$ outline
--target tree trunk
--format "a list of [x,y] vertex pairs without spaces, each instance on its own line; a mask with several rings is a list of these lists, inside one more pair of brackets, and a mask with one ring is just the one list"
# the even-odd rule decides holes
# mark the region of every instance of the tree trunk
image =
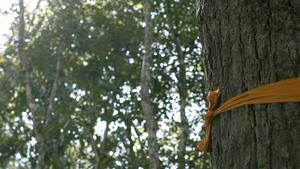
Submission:
[[186,147],[188,136],[189,129],[188,122],[186,115],[185,109],[187,105],[187,99],[188,95],[186,79],[186,71],[185,56],[183,51],[182,50],[182,45],[181,41],[182,35],[179,34],[177,30],[175,30],[179,27],[177,26],[174,18],[172,18],[172,14],[170,8],[171,8],[170,1],[167,1],[166,4],[167,22],[169,26],[169,31],[171,35],[171,38],[176,47],[176,51],[179,64],[179,71],[176,76],[178,80],[178,84],[177,87],[180,98],[179,104],[180,106],[180,120],[181,118],[180,127],[180,134],[178,150],[178,169],[184,169],[185,167],[186,162],[185,158],[186,152]]
[[[62,36],[58,39],[61,45],[59,48],[59,55],[57,59],[55,74],[55,78],[53,82],[50,94],[49,99],[48,107],[46,112],[37,112],[38,105],[35,103],[34,99],[32,83],[32,78],[30,70],[30,65],[29,60],[25,54],[24,50],[25,48],[25,43],[24,38],[25,40],[26,27],[24,14],[25,14],[24,0],[19,0],[19,18],[18,41],[18,55],[24,75],[25,83],[25,89],[26,99],[29,109],[32,114],[33,118],[33,129],[37,143],[37,149],[38,157],[36,169],[41,169],[50,168],[46,163],[46,151],[47,147],[46,140],[52,138],[45,138],[45,133],[49,130],[48,126],[51,125],[51,113],[53,113],[53,104],[54,98],[56,94],[59,83],[59,76],[61,68],[61,56],[64,49],[63,41],[64,41]],[[36,10],[38,7],[40,2],[39,0]]]
[[179,56],[179,66],[180,68],[178,82],[178,87],[180,98],[180,116],[181,120],[180,127],[181,128],[179,145],[178,150],[178,169],[184,169],[185,167],[185,163],[186,147],[188,136],[189,129],[188,122],[185,112],[185,110],[187,103],[187,96],[188,94],[186,84],[186,67],[184,62],[184,58],[185,58],[180,48],[182,48],[178,45],[180,45],[180,43],[177,43],[176,48],[179,48],[178,50],[180,51]]
[[35,104],[32,92],[32,86],[31,75],[29,69],[29,63],[24,53],[25,41],[24,43],[26,29],[25,28],[25,20],[24,16],[25,12],[24,4],[24,0],[20,0],[19,3],[19,20],[18,41],[18,56],[21,62],[22,71],[24,72],[25,86],[26,100],[30,110],[32,112],[33,118],[33,128],[36,139],[39,145],[37,150],[38,154],[37,169],[44,169],[45,167],[45,157],[46,153],[45,146],[45,141],[44,137],[39,128],[40,128],[40,121],[38,117],[37,110],[37,105]]
[[[95,133],[94,128],[94,126],[87,126],[89,129],[90,127],[89,132],[90,139],[92,146],[92,148],[95,154],[94,159],[95,161],[94,166],[95,169],[99,169],[103,168],[104,165],[105,167],[105,161],[106,155],[107,153],[105,149],[109,138],[108,136],[110,121],[107,121],[106,124],[103,136],[103,138],[100,139],[100,136],[95,136],[97,137],[95,141],[93,137]],[[100,143],[100,147],[98,146]],[[102,141],[100,140],[102,139]]]
[[156,136],[157,128],[154,114],[153,109],[151,104],[150,91],[150,83],[151,79],[150,70],[150,63],[152,59],[151,44],[152,46],[152,30],[153,30],[151,22],[151,15],[150,13],[151,9],[149,0],[144,0],[144,17],[146,25],[145,29],[144,44],[145,51],[142,63],[141,78],[141,93],[142,105],[142,109],[144,113],[144,118],[146,122],[146,124],[148,135],[149,157],[149,168],[151,169],[155,169],[159,167],[158,148],[157,138]]
[[132,124],[132,121],[128,121],[131,119],[127,119],[126,118],[125,123],[127,127],[126,130],[126,134],[129,141],[129,146],[127,151],[128,155],[128,169],[134,169],[138,168],[137,165],[137,160],[136,162],[137,156],[136,158],[135,153],[133,149],[135,140],[132,139],[132,135],[131,132],[132,126],[135,124]]
[[[198,0],[198,10],[201,39],[206,60],[207,77],[209,90],[215,89],[219,87],[221,91],[221,95],[220,104],[232,97],[252,88],[289,78],[300,76],[300,3],[296,0],[288,0],[248,1],[236,0],[228,1]],[[212,136],[212,169],[239,169],[243,168],[252,169],[295,169],[300,167],[300,105],[296,103],[288,103],[286,104],[266,104],[247,106],[235,109],[230,112],[220,115],[213,121]]]

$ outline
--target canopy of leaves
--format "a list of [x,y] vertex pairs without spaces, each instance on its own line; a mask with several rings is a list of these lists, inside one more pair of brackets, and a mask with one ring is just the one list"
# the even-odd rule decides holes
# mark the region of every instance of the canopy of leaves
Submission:
[[[35,102],[38,106],[39,119],[43,122],[46,118],[46,112],[52,85],[55,78],[56,64],[60,58],[63,66],[59,71],[59,78],[58,89],[54,98],[54,107],[51,113],[51,123],[41,128],[47,140],[46,156],[48,165],[54,168],[94,168],[98,155],[103,168],[148,168],[147,151],[147,135],[140,100],[140,80],[141,58],[143,54],[144,23],[143,18],[143,4],[137,0],[54,0],[50,1],[42,0],[46,5],[41,6],[33,13],[26,10],[26,32],[24,52],[29,61]],[[190,134],[188,140],[186,160],[188,168],[209,168],[208,159],[205,155],[196,150],[195,146],[199,138],[202,121],[202,115],[205,110],[203,98],[204,88],[204,76],[200,54],[201,47],[198,40],[197,32],[194,0],[153,0],[152,5],[152,11],[151,16],[154,28],[151,95],[158,125],[158,142],[160,146],[160,152],[161,168],[176,168],[178,155],[177,151],[180,130],[178,82],[179,67],[177,47],[181,48],[185,56],[188,97],[188,106],[186,112],[189,122]],[[11,39],[7,42],[5,51],[0,57],[0,107],[0,168],[35,168],[38,155],[37,149],[40,145],[35,138],[32,121],[33,115],[29,109],[25,94],[24,76],[17,53],[18,17],[11,26],[13,33]]]

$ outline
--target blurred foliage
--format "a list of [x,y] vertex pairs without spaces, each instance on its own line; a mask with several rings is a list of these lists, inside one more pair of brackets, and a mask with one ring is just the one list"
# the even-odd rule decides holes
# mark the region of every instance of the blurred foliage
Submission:
[[[143,4],[137,0],[54,0],[48,1],[34,13],[27,11],[26,24],[25,55],[29,59],[34,98],[40,112],[46,111],[52,84],[55,78],[55,70],[57,59],[62,58],[62,68],[59,73],[59,87],[54,99],[54,109],[51,124],[41,128],[47,140],[47,164],[53,168],[94,168],[99,155],[101,168],[148,168],[146,130],[139,96],[141,60],[143,53],[144,24],[143,19]],[[179,69],[178,64],[178,54],[175,49],[177,44],[171,37],[172,30],[181,43],[181,48],[186,58],[187,69],[188,101],[189,105],[186,109],[190,128],[186,157],[187,161],[186,168],[209,168],[208,157],[194,148],[200,136],[199,129],[202,123],[202,116],[205,109],[203,97],[204,89],[204,76],[200,54],[201,46],[197,37],[197,23],[195,17],[195,7],[194,0],[153,0],[151,16],[154,28],[151,96],[153,100],[156,117],[159,127],[158,134],[160,149],[161,168],[176,168],[180,121],[178,119],[178,103],[179,99],[177,87]],[[17,31],[18,23],[17,19],[12,25],[13,37],[7,42],[5,52],[0,57],[0,108],[0,168],[35,168],[38,156],[37,151],[38,145],[33,132],[32,115],[28,108],[25,96],[24,78],[17,56]],[[45,119],[45,113],[40,113],[40,120]]]

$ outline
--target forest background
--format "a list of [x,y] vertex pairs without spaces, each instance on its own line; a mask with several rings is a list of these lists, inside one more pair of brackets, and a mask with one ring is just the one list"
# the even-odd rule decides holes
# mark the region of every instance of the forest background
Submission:
[[[201,56],[201,46],[199,42],[195,2],[194,0],[157,0],[149,1],[125,0],[1,0],[0,77],[0,168],[149,168],[149,141],[144,109],[141,103],[142,62],[145,55],[145,27],[150,28],[151,49],[149,93],[156,131],[155,141],[158,146],[158,168],[210,168],[208,156],[198,151],[196,145],[203,133],[203,115],[206,110],[204,96],[205,90],[203,60]],[[151,28],[146,22],[145,2],[149,3]]]

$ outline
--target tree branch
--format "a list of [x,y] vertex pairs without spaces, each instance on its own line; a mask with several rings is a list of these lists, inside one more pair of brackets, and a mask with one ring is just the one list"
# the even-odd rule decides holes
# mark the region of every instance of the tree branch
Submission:
[[46,123],[46,125],[48,125],[51,118],[51,114],[53,111],[53,103],[55,95],[56,95],[59,81],[59,75],[61,67],[62,48],[61,46],[61,49],[59,53],[58,53],[59,55],[57,59],[55,74],[55,78],[53,82],[51,91],[50,93],[48,106],[46,114],[47,114]]

